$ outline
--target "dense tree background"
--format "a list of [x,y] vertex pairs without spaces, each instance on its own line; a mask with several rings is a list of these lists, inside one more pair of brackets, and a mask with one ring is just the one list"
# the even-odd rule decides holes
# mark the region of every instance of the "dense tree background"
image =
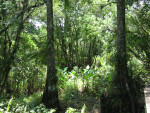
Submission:
[[[45,104],[47,108],[56,108],[48,105],[41,99],[44,98],[43,92],[46,85],[51,87],[54,81],[56,89],[58,89],[58,96],[62,110],[76,110],[84,110],[86,105],[92,107],[87,107],[87,111],[93,112],[92,110],[98,109],[104,113],[116,112],[125,113],[129,112],[144,113],[144,108],[145,104],[143,91],[146,84],[149,80],[150,68],[150,22],[150,2],[147,0],[90,0],[53,0],[53,35],[54,39],[52,39],[53,45],[49,45],[47,37],[48,30],[47,28],[51,21],[48,21],[47,17],[52,18],[52,13],[50,16],[47,12],[47,2],[42,0],[0,0],[0,82],[0,103],[2,103],[0,106],[0,110],[7,111],[14,111],[18,109],[24,110],[26,105],[26,111],[35,110],[43,110]],[[49,77],[55,76],[58,80],[55,81],[51,79],[50,83],[46,84],[46,76],[49,69],[52,74]],[[119,12],[122,10],[116,7],[121,1],[124,2],[124,6],[119,7],[124,9],[124,15],[119,17]],[[124,31],[116,26],[122,26],[118,21],[124,21]],[[50,50],[55,52],[55,54],[47,52],[48,46]],[[47,67],[47,61],[48,61],[52,64]],[[19,107],[12,107],[18,103]],[[10,101],[10,100],[13,96],[15,98]],[[40,105],[42,101],[44,105]],[[119,33],[124,34],[119,36]],[[91,99],[92,101],[87,101]]]

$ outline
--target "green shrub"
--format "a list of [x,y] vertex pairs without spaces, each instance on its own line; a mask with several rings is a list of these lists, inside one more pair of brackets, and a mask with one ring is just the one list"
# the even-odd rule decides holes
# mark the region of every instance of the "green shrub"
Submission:
[[25,102],[32,108],[36,106],[41,104],[42,98],[42,94],[44,93],[40,92],[35,92],[37,93],[33,93],[33,94],[29,96],[24,98],[23,101]]

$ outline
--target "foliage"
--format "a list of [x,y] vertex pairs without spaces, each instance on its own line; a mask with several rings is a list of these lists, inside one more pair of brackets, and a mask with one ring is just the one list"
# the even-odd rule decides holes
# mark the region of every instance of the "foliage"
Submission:
[[[91,95],[97,98],[101,98],[101,107],[108,111],[109,110],[117,110],[123,103],[120,99],[121,96],[118,87],[111,82],[115,79],[116,69],[115,71],[116,59],[116,45],[117,17],[116,0],[110,0],[54,0],[53,8],[54,10],[54,47],[57,71],[59,96],[61,102],[68,108],[66,112],[79,112],[83,108],[84,110],[83,104],[79,104],[80,108],[75,108],[72,104],[73,100],[81,97],[90,98]],[[11,100],[5,99],[0,102],[0,108],[1,112],[7,111],[14,112],[53,112],[52,110],[46,109],[44,105],[41,104],[42,93],[46,81],[47,63],[47,42],[46,37],[47,33],[46,10],[46,4],[41,0],[18,0],[10,1],[1,0],[0,3],[0,67],[0,89],[6,78],[6,86],[0,94],[2,98],[6,98],[15,97]],[[142,107],[144,105],[143,98],[144,96],[142,92],[144,90],[145,84],[149,81],[150,67],[150,22],[150,2],[146,0],[141,1],[137,0],[126,0],[126,30],[127,56],[130,79],[133,81],[133,86],[136,90],[136,96]],[[24,9],[23,21],[20,15]],[[21,22],[23,22],[23,26],[19,34]],[[28,4],[24,5],[24,1],[28,1]]]
[[70,108],[69,107],[65,113],[73,113],[77,110],[76,109]]
[[[19,113],[19,112],[23,112],[38,113],[42,113],[40,112],[45,113],[54,113],[58,110],[56,109],[47,109],[43,104],[39,104],[39,105],[33,107],[33,106],[31,107],[29,103],[25,103],[25,101],[14,99],[16,98],[12,98],[9,100],[5,100],[5,103],[4,101],[0,103],[0,112],[11,112],[9,111]],[[79,110],[77,110],[73,108],[69,107],[69,109],[68,107],[65,113],[79,113]],[[86,106],[84,105],[81,110],[81,113],[84,113],[86,108]],[[36,95],[31,95],[34,96]],[[30,96],[29,98],[31,98]],[[23,103],[24,101],[24,105]],[[8,107],[7,105],[8,103]]]
[[[57,74],[59,79],[58,82],[58,86],[60,90],[60,93],[69,99],[69,98],[73,98],[77,95],[84,92],[89,93],[94,93],[98,96],[103,95],[101,94],[107,93],[108,88],[109,90],[110,84],[111,82],[113,77],[113,73],[114,69],[109,65],[104,65],[99,68],[96,66],[92,69],[88,66],[84,69],[76,67],[70,72],[67,71],[67,68],[66,68],[63,70],[62,70],[58,68],[58,72]],[[101,63],[103,64],[106,63],[102,61],[102,59],[101,58]]]
[[6,113],[8,112],[12,103],[13,97],[9,100],[9,102],[7,108],[7,109]]
[[86,108],[85,104],[84,104],[81,110],[81,113],[85,113]]
[[7,101],[4,102],[6,103],[1,103],[1,104],[0,108],[1,106],[0,112],[6,112],[4,111],[9,112],[11,112],[9,111],[18,113],[21,112],[25,112],[38,113],[42,113],[40,112],[47,113],[53,113],[57,110],[53,109],[46,109],[44,105],[42,104],[37,105],[39,106],[32,107],[28,107],[31,105],[27,104],[24,104],[20,102],[22,101],[18,101],[14,99],[13,101],[11,98],[12,103],[11,101],[12,104],[9,104],[9,102],[7,107],[3,107],[6,105],[7,105]]
[[41,105],[42,96],[42,92],[37,92],[23,99],[24,103],[25,102],[32,108],[39,105],[40,103]]

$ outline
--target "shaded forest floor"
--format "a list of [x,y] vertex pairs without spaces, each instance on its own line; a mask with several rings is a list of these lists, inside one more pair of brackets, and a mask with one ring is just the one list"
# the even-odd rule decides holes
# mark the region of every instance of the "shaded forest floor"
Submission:
[[77,95],[70,98],[66,101],[62,101],[61,100],[60,105],[63,110],[62,113],[65,113],[67,107],[68,108],[73,108],[77,109],[74,111],[77,113],[81,113],[82,109],[83,109],[84,105],[86,106],[85,113],[100,113],[100,98],[94,95],[86,93],[82,93],[84,94]]
[[[59,113],[100,113],[100,98],[97,96],[92,94],[86,93],[82,93],[74,95],[72,93],[68,94],[70,95],[64,96],[65,97],[60,99],[60,106],[62,110]],[[41,113],[44,109],[46,112],[46,110],[41,104],[41,102],[42,92],[36,92],[38,93],[34,93],[34,94],[27,97],[24,97],[24,99],[18,98],[13,98],[13,100],[9,99],[2,99],[4,100],[0,102],[0,113],[8,111],[11,112],[19,113],[22,112],[26,112]],[[67,111],[69,108],[70,110],[67,112]],[[48,111],[50,110],[48,109],[47,109]],[[72,111],[72,112],[68,112],[70,111]]]
[[[62,98],[60,96],[60,104],[62,111],[59,113],[101,113],[101,109],[100,100],[99,96],[92,94],[94,93],[83,92],[83,93],[72,91],[72,92],[66,95]],[[40,105],[39,105],[41,102],[42,93],[38,92],[28,97],[24,97],[27,99],[23,99],[21,102],[21,99],[17,99],[17,98],[13,100],[9,109],[10,113],[11,111],[13,112],[15,108],[16,113],[19,113],[20,111],[24,111],[26,109],[25,106],[30,106],[29,110],[27,110],[27,112],[31,112],[33,110],[38,113],[42,112],[40,111],[38,111]],[[147,113],[149,113],[150,107],[150,83],[148,83],[147,87],[145,89],[145,97],[146,101]],[[5,112],[8,108],[8,104],[4,103],[0,103],[0,112],[1,113],[1,109],[2,111],[4,108]],[[68,108],[72,109],[73,112],[66,112]],[[85,112],[81,112],[83,109],[86,105]],[[41,106],[40,110],[43,109]],[[10,100],[8,100],[9,102],[10,104]],[[18,111],[17,110],[18,108]]]

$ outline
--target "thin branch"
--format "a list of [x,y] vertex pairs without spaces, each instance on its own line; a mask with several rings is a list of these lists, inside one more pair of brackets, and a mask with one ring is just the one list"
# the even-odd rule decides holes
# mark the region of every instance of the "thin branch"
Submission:
[[[11,54],[11,58],[14,59],[14,55],[16,53],[17,49],[18,49],[19,43],[21,38],[20,35],[22,30],[23,30],[24,25],[25,21],[28,19],[31,14],[35,10],[35,6],[34,9],[32,9],[33,10],[29,9],[28,11],[30,11],[29,13],[25,19],[22,18],[24,17],[25,14],[25,12],[23,12],[21,13],[21,22],[18,27],[18,26],[17,35],[16,35],[16,40],[15,40],[15,43],[13,48],[13,50]],[[31,11],[30,10],[31,10]]]
[[44,3],[39,4],[35,3],[35,5],[30,6],[23,10],[12,19],[11,20],[7,26],[0,31],[0,35],[5,31],[8,29],[9,29],[10,26],[12,26],[16,19],[20,17],[22,13],[26,13],[24,12],[31,10],[33,8],[35,8],[39,6],[44,5]]
[[109,5],[113,3],[114,3],[114,4],[118,2],[110,2],[106,4],[91,4],[93,5],[97,5],[104,6]]
[[139,56],[141,55],[139,55],[135,52],[129,47],[128,48],[129,52],[131,52],[135,57],[144,62],[144,60]]
[[138,23],[141,27],[144,32],[150,36],[149,32],[142,26],[136,14],[135,16]]

